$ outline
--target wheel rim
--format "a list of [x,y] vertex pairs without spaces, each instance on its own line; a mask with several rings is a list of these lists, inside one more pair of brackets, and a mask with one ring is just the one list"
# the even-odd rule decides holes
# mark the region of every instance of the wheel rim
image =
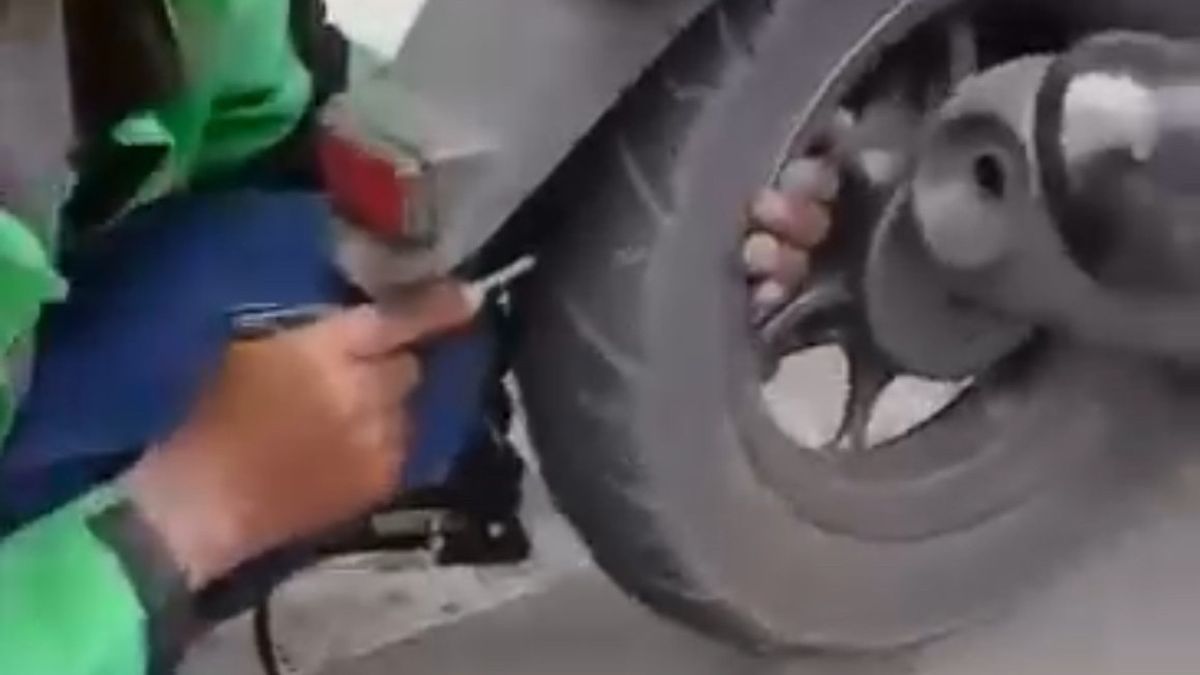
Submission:
[[[797,442],[796,434],[787,432],[787,411],[770,401],[769,388],[751,386],[743,393],[748,405],[741,421],[747,447],[761,480],[788,502],[801,517],[827,530],[874,540],[924,539],[971,526],[1019,504],[1054,474],[1100,443],[1095,436],[1104,425],[1087,426],[1088,406],[1092,403],[1086,387],[1113,386],[1130,374],[1124,366],[1104,367],[1096,357],[1069,345],[1021,337],[1006,349],[1007,356],[966,376],[969,384],[948,383],[949,395],[927,406],[925,419],[909,420],[911,427],[882,442],[872,442],[871,420],[882,395],[902,372],[872,343],[860,302],[862,270],[873,229],[896,198],[899,181],[867,179],[879,157],[858,157],[850,159],[861,166],[844,195],[835,218],[842,229],[829,250],[818,255],[814,282],[782,313],[759,318],[755,327],[768,360],[831,345],[846,356],[842,389],[846,393],[832,440]],[[1174,25],[1176,32],[1183,12],[1195,26],[1200,17],[1160,2],[1134,17],[1117,3],[1076,3],[1051,15],[1034,3],[993,2],[968,11],[952,8],[899,29],[907,35],[890,47],[883,40],[894,41],[895,31],[879,30],[880,43],[861,46],[866,53],[849,56],[811,111],[830,111],[847,104],[861,118],[881,116],[885,125],[908,119],[909,129],[879,135],[917,138],[920,119],[947,97],[953,83],[980,69],[1038,50],[1064,50],[1072,39],[1097,29],[1141,24]],[[776,176],[783,176],[784,166],[819,135],[815,112],[794,135]],[[890,80],[906,68],[864,68],[861,59],[904,64],[906,58],[918,58],[918,66],[910,70],[938,74],[935,79]],[[1031,31],[1033,40],[1000,45],[1005,31],[987,26],[1038,25],[1034,16],[1047,30]],[[891,111],[870,109],[880,90],[899,86],[903,93]],[[913,148],[877,148],[903,165]],[[939,65],[921,67],[918,56],[941,55]],[[907,51],[924,41],[938,47]],[[1052,434],[1056,447],[1046,448]]]

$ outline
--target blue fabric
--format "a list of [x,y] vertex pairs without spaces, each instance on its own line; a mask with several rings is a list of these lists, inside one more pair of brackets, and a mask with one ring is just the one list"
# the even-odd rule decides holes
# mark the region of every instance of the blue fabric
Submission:
[[403,483],[406,488],[430,487],[440,485],[446,481],[460,456],[469,450],[477,434],[486,433],[484,413],[485,395],[493,384],[496,343],[492,332],[482,327],[472,331],[452,336],[440,341],[422,354],[423,381],[412,404],[413,415],[418,424],[416,438],[405,468]]
[[[103,244],[64,262],[64,272],[73,285],[69,301],[50,310],[42,323],[34,378],[0,462],[0,519],[13,526],[60,505],[130,466],[146,443],[166,436],[184,419],[206,375],[217,365],[230,339],[229,310],[245,304],[294,305],[337,304],[348,294],[332,266],[328,206],[317,196],[301,193],[240,192],[187,196],[165,201],[131,215]],[[420,432],[406,484],[424,485],[438,482],[481,424],[482,387],[490,367],[490,338],[475,331],[436,346],[426,367],[427,382],[416,403]]]

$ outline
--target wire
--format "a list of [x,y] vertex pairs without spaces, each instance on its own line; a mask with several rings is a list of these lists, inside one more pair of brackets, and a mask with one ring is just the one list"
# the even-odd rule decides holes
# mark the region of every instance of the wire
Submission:
[[261,666],[266,675],[284,675],[273,635],[271,611],[271,595],[269,592],[254,609],[252,620],[252,627],[254,646]]
[[[373,536],[364,532],[346,538],[336,544],[329,544],[319,550],[315,563],[340,557],[351,556],[371,553],[412,551],[426,548],[429,542],[429,535]],[[280,659],[280,654],[274,635],[271,604],[273,592],[268,592],[254,607],[252,615],[252,632],[254,647],[259,662],[265,675],[287,675],[286,669]]]

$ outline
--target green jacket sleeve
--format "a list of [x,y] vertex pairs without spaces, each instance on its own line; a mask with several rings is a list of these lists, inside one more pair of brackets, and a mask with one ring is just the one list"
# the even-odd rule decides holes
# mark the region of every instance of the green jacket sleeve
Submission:
[[[64,297],[67,283],[55,272],[46,248],[24,224],[0,208],[0,309],[0,354],[9,355],[22,336],[27,335],[37,321],[44,303]],[[6,367],[0,361],[0,441],[7,435],[15,410],[15,406]]]
[[145,614],[116,554],[92,534],[87,520],[117,500],[112,490],[101,489],[0,541],[0,673],[19,675],[143,675],[147,661]]

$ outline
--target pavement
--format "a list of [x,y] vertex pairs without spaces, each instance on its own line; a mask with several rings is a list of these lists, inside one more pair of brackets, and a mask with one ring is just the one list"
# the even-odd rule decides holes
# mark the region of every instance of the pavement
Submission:
[[[368,565],[359,585],[347,584],[347,571],[322,571],[309,578],[309,594],[292,594],[289,624],[280,630],[297,672],[330,675],[1012,675],[1195,675],[1200,669],[1200,486],[1189,469],[1175,486],[1156,496],[1139,528],[1124,533],[1043,591],[1031,594],[1009,612],[950,639],[900,653],[857,657],[820,655],[777,661],[755,658],[704,639],[660,619],[627,599],[587,563],[571,534],[555,519],[540,522],[540,539],[557,542],[529,567],[448,578],[419,569],[383,571]],[[234,623],[199,649],[186,675],[251,675],[258,672],[250,659],[246,625]],[[395,578],[390,585],[379,582],[389,574]]]
[[626,600],[597,574],[579,574],[542,595],[428,634],[331,671],[324,675],[382,675],[386,673],[464,675],[871,675],[1192,675],[1200,670],[1200,642],[1195,638],[1200,621],[1200,591],[1196,582],[1200,564],[1200,512],[1163,512],[1161,520],[1133,534],[1008,615],[949,640],[907,653],[853,658],[813,657],[777,662],[755,659],[703,640],[659,621]]

